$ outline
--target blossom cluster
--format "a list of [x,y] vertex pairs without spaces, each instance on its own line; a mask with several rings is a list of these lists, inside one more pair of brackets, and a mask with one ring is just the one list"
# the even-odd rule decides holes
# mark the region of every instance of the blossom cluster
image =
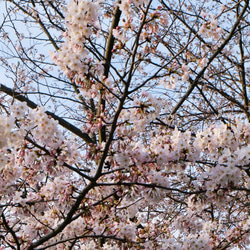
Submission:
[[91,83],[82,82],[91,71],[95,74],[100,75],[103,73],[103,69],[102,62],[93,62],[93,59],[90,57],[89,52],[85,47],[85,44],[90,37],[91,37],[92,33],[97,33],[99,28],[99,24],[98,20],[99,12],[100,7],[98,2],[94,2],[88,0],[84,0],[80,1],[71,1],[68,6],[65,20],[66,22],[67,30],[64,34],[65,40],[57,54],[51,52],[51,57],[63,71],[65,75],[75,80],[77,84],[79,84],[88,89],[91,87]]
[[[0,159],[0,199],[2,204],[7,203],[14,207],[9,211],[10,215],[11,223],[15,223],[22,218],[23,224],[22,230],[18,233],[18,237],[22,238],[27,244],[32,240],[36,238],[38,230],[45,233],[48,225],[57,224],[57,219],[53,216],[52,209],[56,213],[60,209],[69,210],[72,205],[71,195],[76,189],[74,186],[78,179],[72,179],[66,168],[62,167],[65,163],[70,164],[78,160],[80,156],[74,144],[65,141],[65,137],[58,127],[58,122],[47,115],[43,107],[31,110],[23,103],[15,103],[10,106],[10,116],[5,116],[1,115],[0,136],[2,140],[0,150],[1,154]],[[35,221],[31,222],[29,217],[35,214],[43,225]],[[53,201],[54,206],[51,210],[48,204]],[[50,177],[47,179],[48,172]]]
[[[199,34],[204,37],[211,37],[216,40],[218,40],[219,39],[221,34],[222,34],[222,27],[221,29],[218,25],[218,21],[215,17],[211,16],[209,20],[202,24],[202,25],[199,30],[198,34]],[[210,15],[207,15],[209,14],[203,12],[202,14],[204,19],[205,18]]]
[[120,4],[119,5],[120,10],[124,12],[124,15],[128,17],[132,16],[137,12],[136,9],[140,6],[147,3],[147,0],[138,0],[134,1],[126,0],[122,0]]
[[[219,227],[219,224],[208,225],[203,223],[206,218],[202,216],[202,211],[215,199],[217,206],[224,205],[223,200],[230,198],[227,193],[239,185],[249,189],[249,179],[244,172],[250,162],[249,137],[250,125],[235,119],[234,123],[208,127],[195,133],[189,131],[183,132],[177,129],[162,129],[155,133],[147,143],[128,133],[119,136],[123,136],[123,141],[114,141],[110,148],[109,169],[114,170],[97,181],[101,188],[94,188],[85,196],[86,200],[82,205],[86,217],[80,217],[65,228],[67,235],[78,235],[87,231],[92,235],[112,235],[118,238],[125,238],[129,241],[139,241],[143,239],[151,239],[156,235],[162,235],[160,242],[149,244],[148,249],[155,247],[162,248],[171,242],[173,249],[178,246],[184,249],[199,249],[212,246],[209,228],[214,227]],[[1,146],[1,176],[2,180],[1,191],[3,200],[8,199],[10,203],[14,205],[13,211],[17,217],[25,216],[24,222],[29,220],[32,212],[40,220],[22,226],[22,229],[18,235],[28,242],[36,238],[38,233],[33,228],[45,233],[48,227],[55,226],[60,220],[59,211],[69,211],[74,201],[73,197],[84,183],[80,178],[72,178],[67,170],[63,166],[64,162],[80,163],[78,151],[71,145],[66,145],[55,121],[46,114],[42,107],[30,112],[26,106],[11,107],[12,117],[4,117],[0,132],[7,138],[7,142]],[[175,190],[181,179],[184,192],[193,193],[189,197],[184,213],[177,216],[175,222],[169,225],[179,238],[178,242],[164,232],[164,224],[155,226],[158,222],[148,222],[144,215],[148,206],[166,206],[166,196]],[[157,110],[157,101],[148,92],[143,92],[141,98],[134,100],[135,109],[140,116],[146,111],[140,109],[149,108],[151,104]],[[232,236],[237,237],[243,232],[232,228]],[[19,179],[26,179],[26,189],[21,188]],[[58,238],[64,236],[59,234],[47,243],[54,244]],[[14,133],[19,138],[18,143],[14,143],[11,139]],[[28,137],[33,141],[38,148],[31,147]],[[194,171],[196,176],[193,180],[189,175],[190,171]],[[145,126],[152,121],[145,116]],[[244,223],[249,225],[249,219],[242,217]],[[50,179],[46,180],[45,173],[50,173]],[[200,171],[200,163],[203,167],[206,171]],[[114,212],[106,216],[108,209]],[[130,121],[137,120],[136,114]],[[118,128],[127,125],[122,122]],[[128,119],[124,113],[122,119]],[[103,204],[98,202],[95,200],[103,200]],[[105,186],[105,182],[111,185]]]

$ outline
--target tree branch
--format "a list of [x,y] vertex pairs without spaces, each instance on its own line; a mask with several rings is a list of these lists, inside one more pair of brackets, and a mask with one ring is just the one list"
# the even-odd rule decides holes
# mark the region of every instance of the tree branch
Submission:
[[226,46],[233,36],[236,29],[243,17],[245,13],[247,8],[248,8],[249,0],[247,0],[245,5],[243,9],[232,28],[230,32],[222,44],[217,50],[209,59],[207,65],[204,67],[193,81],[191,79],[191,84],[188,90],[178,103],[176,105],[172,111],[171,111],[170,115],[174,115],[182,105],[187,99],[194,89],[199,82],[199,80],[203,75],[205,71],[211,63],[216,57],[224,48]]
[[[78,136],[82,139],[87,143],[93,143],[94,145],[94,142],[87,133],[84,133],[79,129],[70,123],[60,117],[49,111],[46,111],[45,113],[50,116],[54,119],[58,121],[60,125],[70,131],[74,134]],[[20,93],[17,92],[9,88],[2,84],[0,84],[0,91],[4,92],[5,93],[15,99],[26,103],[29,108],[35,109],[39,106],[38,105]]]

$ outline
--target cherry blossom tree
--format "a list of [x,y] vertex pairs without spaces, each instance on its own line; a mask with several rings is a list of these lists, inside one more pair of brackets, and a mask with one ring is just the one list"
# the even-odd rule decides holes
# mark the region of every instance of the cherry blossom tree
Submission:
[[0,249],[193,249],[247,249],[250,243],[250,113],[249,107],[250,67],[250,43],[249,0],[204,0],[200,1],[144,0],[97,1],[91,0],[60,1],[38,0],[7,0],[0,3],[4,10],[1,22],[1,36],[0,59],[1,64],[0,105]]

